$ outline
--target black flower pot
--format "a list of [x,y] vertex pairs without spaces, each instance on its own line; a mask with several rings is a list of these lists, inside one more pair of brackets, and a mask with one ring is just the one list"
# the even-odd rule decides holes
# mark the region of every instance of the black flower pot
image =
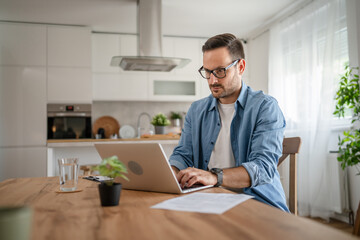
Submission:
[[103,182],[99,184],[99,193],[102,207],[103,206],[117,206],[119,203],[120,195],[122,187],[121,183],[114,183],[111,185],[106,184],[108,183]]

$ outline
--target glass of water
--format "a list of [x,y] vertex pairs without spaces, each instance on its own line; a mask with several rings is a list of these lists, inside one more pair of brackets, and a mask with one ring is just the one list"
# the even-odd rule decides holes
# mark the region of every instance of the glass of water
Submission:
[[71,191],[75,191],[77,188],[78,179],[79,165],[78,158],[60,158],[62,159],[58,159],[59,168],[60,176],[59,174],[60,186],[60,191],[65,191],[63,192]]

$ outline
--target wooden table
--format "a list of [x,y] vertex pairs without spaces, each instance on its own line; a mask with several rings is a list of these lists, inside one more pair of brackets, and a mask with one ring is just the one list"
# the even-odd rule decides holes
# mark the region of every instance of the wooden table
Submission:
[[[40,240],[45,239],[159,239],[187,239],[191,240],[206,239],[274,239],[278,240],[287,239],[357,239],[355,237],[304,218],[294,216],[254,200],[249,200],[220,215],[152,209],[149,206],[180,195],[137,191],[123,190],[121,194],[120,205],[116,207],[101,207],[97,187],[98,183],[80,179],[78,187],[84,191],[76,193],[56,193],[59,187],[58,177],[52,178],[36,178],[10,179],[0,183],[0,206],[17,206],[26,204],[34,208],[32,239]],[[219,188],[211,188],[201,192],[227,192],[226,190]]]

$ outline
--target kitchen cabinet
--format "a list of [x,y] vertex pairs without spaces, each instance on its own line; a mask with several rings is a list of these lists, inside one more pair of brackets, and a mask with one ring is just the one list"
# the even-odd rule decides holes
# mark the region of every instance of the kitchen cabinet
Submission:
[[191,62],[186,65],[185,67],[177,69],[174,70],[176,74],[186,74],[190,76],[190,77],[194,79],[198,79],[199,78],[197,70],[201,67],[200,63],[201,49],[199,46],[199,41],[201,41],[197,38],[174,38],[174,57],[185,58],[191,59]]
[[45,146],[46,142],[46,124],[46,67],[36,67],[0,66],[0,137],[0,147],[23,146],[32,146],[41,145]]
[[48,95],[48,103],[92,103],[92,76],[90,68],[70,68],[48,67],[47,91]]
[[47,68],[48,72],[47,81],[48,81],[47,88],[48,103],[92,103],[92,86],[91,63],[91,32],[89,28],[83,27],[61,26],[48,26],[47,37]]
[[46,66],[46,28],[44,25],[32,24],[3,23],[2,23],[0,23],[0,65],[35,66]]
[[176,69],[170,72],[140,72],[124,71],[119,67],[111,67],[110,63],[112,56],[133,56],[137,55],[137,46],[138,44],[136,35],[117,34],[99,34],[97,33],[92,35],[93,70],[93,101],[116,101],[120,100],[127,101],[145,100],[154,101],[193,101],[205,96],[208,96],[210,92],[206,80],[202,79],[197,70],[202,64],[202,59],[201,46],[205,40],[197,38],[163,37],[163,57],[171,57],[188,58],[192,60],[188,65],[181,69]]
[[48,60],[47,62],[48,66],[69,67],[84,67],[91,68],[91,32],[90,28],[83,27],[63,26],[47,26],[47,54]]
[[93,74],[92,78],[93,84],[93,101],[118,101],[122,100],[127,101],[142,101],[148,99],[148,72],[141,72],[123,71],[120,67],[110,66],[110,63],[113,56],[137,56],[137,35],[111,34],[96,34],[98,33],[92,35],[93,66],[92,70]]
[[112,74],[105,74],[93,73],[93,100],[96,101],[122,101],[120,100],[129,101],[141,101],[148,100],[148,74],[143,72],[135,74],[134,73]]
[[[208,96],[212,93],[211,92],[209,88],[207,79],[202,78],[198,72],[199,76],[199,84],[200,94],[200,98],[203,98]],[[201,49],[202,49],[202,47],[206,41],[208,39],[200,39],[198,48]],[[203,57],[202,50],[200,55],[199,62],[199,69],[202,65],[203,67]]]
[[0,181],[10,178],[23,177],[37,177],[46,176],[46,135],[47,131],[46,112],[47,92],[46,88],[47,82],[47,29],[46,25],[36,24],[0,23]]
[[111,57],[120,55],[120,39],[119,34],[101,34],[95,33],[97,34],[92,34],[92,72],[97,73],[119,73],[121,68],[117,67],[110,66]]
[[47,162],[46,164],[47,154],[47,149],[44,145],[44,147],[20,147],[0,148],[0,181],[11,178],[37,177],[46,177],[46,170]]
[[125,56],[137,56],[138,54],[138,37],[135,35],[119,35],[120,47],[120,55]]
[[[92,71],[95,73],[120,73],[127,72],[118,67],[110,66],[111,59],[115,56],[137,56],[137,36],[133,35],[107,34],[94,33],[92,36]],[[134,74],[132,71],[127,73]]]
[[165,75],[152,73],[149,77],[149,89],[148,87],[149,95],[149,100],[158,101],[193,101],[199,98],[199,89],[198,80],[190,78],[188,75],[174,75],[170,78]]
[[191,59],[191,62],[183,68],[176,69],[169,73],[149,73],[149,99],[159,101],[193,101],[209,95],[210,91],[208,87],[207,81],[200,76],[197,70],[202,66],[202,53],[201,48],[205,41],[205,39],[191,38],[165,37],[164,46],[165,51],[168,55],[163,56],[171,56]]

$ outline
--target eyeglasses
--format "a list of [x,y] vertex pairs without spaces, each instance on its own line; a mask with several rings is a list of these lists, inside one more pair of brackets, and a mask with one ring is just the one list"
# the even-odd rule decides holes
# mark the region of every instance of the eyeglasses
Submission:
[[206,79],[210,79],[211,72],[216,78],[220,78],[219,79],[226,77],[226,70],[227,70],[238,63],[240,59],[236,59],[238,60],[233,61],[230,65],[224,68],[218,68],[214,70],[208,70],[203,67],[203,66],[198,70],[201,76]]

